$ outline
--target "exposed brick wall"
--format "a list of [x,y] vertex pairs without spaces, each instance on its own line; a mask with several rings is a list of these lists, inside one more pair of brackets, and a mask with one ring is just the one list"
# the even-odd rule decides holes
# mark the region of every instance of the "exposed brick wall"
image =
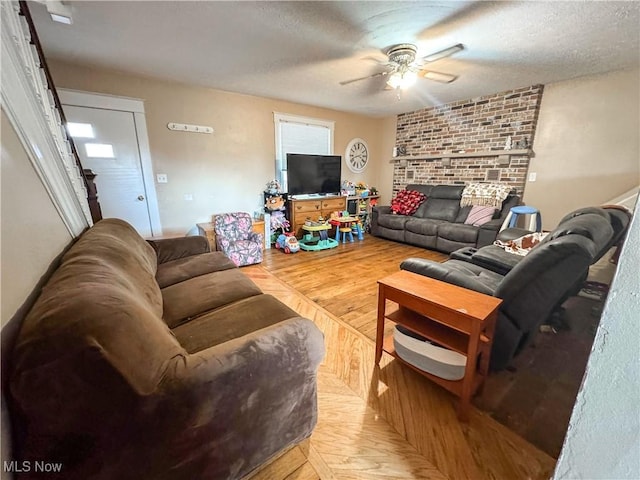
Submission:
[[[522,195],[524,188],[529,162],[528,155],[513,155],[508,165],[499,165],[498,155],[503,154],[507,138],[511,136],[514,150],[517,143],[526,137],[530,146],[534,139],[543,86],[537,85],[468,100],[461,101],[398,115],[396,137],[396,146],[404,147],[409,158],[406,162],[397,161],[394,166],[393,186],[394,194],[409,183],[432,184],[465,184],[470,182],[487,181],[510,184]],[[461,151],[470,152],[495,151],[495,155],[467,158],[450,158],[449,165],[441,159],[421,159],[419,156],[457,153]]]

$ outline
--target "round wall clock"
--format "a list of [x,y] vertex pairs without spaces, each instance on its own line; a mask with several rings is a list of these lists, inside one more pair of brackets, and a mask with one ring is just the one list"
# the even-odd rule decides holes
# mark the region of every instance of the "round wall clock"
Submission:
[[368,147],[365,141],[359,138],[354,138],[349,143],[346,149],[345,156],[348,168],[355,173],[360,173],[367,167],[369,153],[368,151]]

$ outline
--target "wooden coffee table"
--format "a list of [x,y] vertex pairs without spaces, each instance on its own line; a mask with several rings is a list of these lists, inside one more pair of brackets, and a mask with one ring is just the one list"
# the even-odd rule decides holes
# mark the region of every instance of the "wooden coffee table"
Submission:
[[[480,390],[488,373],[491,349],[498,309],[503,300],[407,271],[399,271],[379,281],[375,363],[379,364],[383,350],[426,377],[460,397],[458,415],[461,420],[467,420],[471,397]],[[467,356],[464,378],[457,381],[447,380],[419,369],[404,361],[396,354],[393,341],[393,334],[384,339],[384,329],[386,318],[405,327],[440,345]],[[391,313],[386,314],[386,305],[388,300],[396,303],[399,307]]]

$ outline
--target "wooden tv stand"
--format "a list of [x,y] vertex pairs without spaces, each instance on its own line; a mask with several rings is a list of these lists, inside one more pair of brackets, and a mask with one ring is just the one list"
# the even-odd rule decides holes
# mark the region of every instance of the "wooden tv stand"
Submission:
[[321,216],[326,219],[330,217],[331,213],[335,211],[344,211],[347,207],[347,196],[319,196],[310,198],[296,199],[289,198],[290,206],[289,210],[291,218],[290,217],[291,230],[297,238],[301,238],[305,233],[302,228],[307,218],[311,218],[312,221],[317,221],[319,216]]
[[[460,397],[458,417],[466,422],[471,398],[475,392],[479,391],[488,373],[489,361],[498,309],[503,300],[408,271],[399,271],[379,281],[375,364],[379,364],[383,350],[416,371]],[[386,318],[411,330],[428,339],[467,357],[464,378],[456,381],[447,380],[419,369],[401,359],[396,353],[392,334],[384,339],[384,328]],[[387,300],[397,303],[399,308],[388,315],[386,309]]]

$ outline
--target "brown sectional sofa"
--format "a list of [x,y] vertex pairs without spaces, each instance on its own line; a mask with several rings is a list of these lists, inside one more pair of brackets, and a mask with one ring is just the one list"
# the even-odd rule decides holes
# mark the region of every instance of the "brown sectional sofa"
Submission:
[[[310,436],[317,419],[316,373],[324,353],[323,337],[317,326],[260,289],[220,252],[210,252],[204,236],[146,242],[122,220],[108,219],[99,222],[80,237],[63,258],[24,321],[10,358],[9,377],[15,460],[61,463],[63,473],[46,478],[85,479],[240,479],[280,451]],[[32,470],[19,478],[37,478],[40,474]]]
[[392,213],[390,206],[377,206],[372,209],[371,231],[373,235],[447,253],[466,247],[478,248],[493,243],[500,228],[511,208],[520,203],[520,198],[513,193],[509,194],[495,214],[492,220],[480,226],[463,224],[471,208],[470,206],[461,207],[460,202],[465,185],[426,185],[412,184],[406,186],[406,190],[415,190],[425,194],[427,198],[413,215],[397,215]]

